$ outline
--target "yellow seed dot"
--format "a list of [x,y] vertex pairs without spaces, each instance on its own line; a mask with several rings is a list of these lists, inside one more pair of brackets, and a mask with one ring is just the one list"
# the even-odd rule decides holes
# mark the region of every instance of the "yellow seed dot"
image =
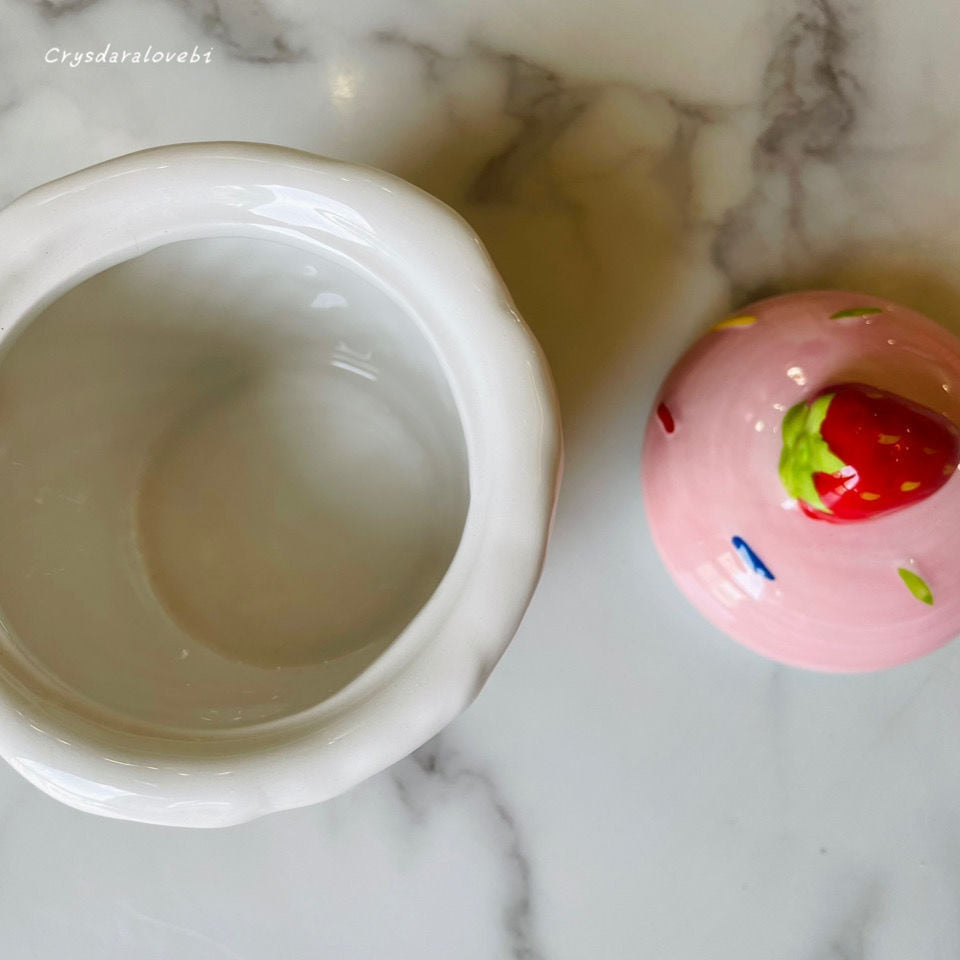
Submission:
[[951,474],[957,469],[956,465],[948,464],[943,469],[943,474],[948,477]]
[[868,501],[874,501],[879,499],[881,495],[873,493],[866,492],[860,494],[861,499]]
[[900,485],[900,490],[904,492],[910,492],[920,487],[920,482],[912,482],[905,482]]
[[937,452],[935,448],[929,447],[923,447],[923,453],[927,455],[931,455]]
[[878,438],[878,443],[882,445],[890,445],[898,443],[901,439],[899,435],[893,435],[881,434]]
[[743,316],[738,316],[721,321],[713,326],[712,330],[717,331],[730,328],[746,327],[754,324],[758,319],[754,316],[745,315]]

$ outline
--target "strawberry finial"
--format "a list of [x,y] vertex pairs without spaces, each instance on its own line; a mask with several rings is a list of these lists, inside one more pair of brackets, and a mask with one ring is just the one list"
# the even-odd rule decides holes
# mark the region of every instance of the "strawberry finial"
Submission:
[[838,522],[866,519],[896,510],[928,497],[942,487],[954,473],[960,460],[960,432],[951,422],[937,412],[892,393],[859,383],[842,383],[824,388],[811,398],[790,408],[782,423],[783,448],[778,472],[786,489],[808,516]]

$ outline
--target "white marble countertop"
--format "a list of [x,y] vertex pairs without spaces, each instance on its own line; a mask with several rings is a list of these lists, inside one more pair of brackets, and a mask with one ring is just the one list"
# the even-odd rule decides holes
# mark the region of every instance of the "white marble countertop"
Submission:
[[[220,831],[177,831],[102,820],[57,805],[4,768],[0,773],[0,957],[31,958],[455,960],[935,960],[960,956],[960,646],[885,674],[831,678],[772,665],[728,642],[683,602],[653,554],[637,482],[642,428],[657,383],[680,350],[719,313],[759,292],[822,285],[853,287],[902,300],[960,331],[960,34],[955,3],[829,0],[655,0],[634,4],[600,0],[363,0],[349,5],[288,0],[0,0],[0,204],[46,179],[135,148],[191,139],[262,139],[385,167],[451,202],[481,234],[553,364],[566,421],[567,473],[545,576],[518,636],[474,707],[416,755],[334,802]],[[49,64],[50,51],[95,52],[199,49],[201,64]]]

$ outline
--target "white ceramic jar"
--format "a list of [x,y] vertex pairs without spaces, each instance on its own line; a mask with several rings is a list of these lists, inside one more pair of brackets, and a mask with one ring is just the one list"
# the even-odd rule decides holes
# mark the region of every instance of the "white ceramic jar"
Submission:
[[406,755],[443,727],[473,699],[515,632],[540,574],[559,479],[561,445],[556,401],[544,360],[473,231],[442,203],[388,174],[273,146],[210,142],[163,147],[109,161],[34,190],[0,212],[0,599],[0,755],[45,792],[87,812],[162,824],[215,827],[330,798]]

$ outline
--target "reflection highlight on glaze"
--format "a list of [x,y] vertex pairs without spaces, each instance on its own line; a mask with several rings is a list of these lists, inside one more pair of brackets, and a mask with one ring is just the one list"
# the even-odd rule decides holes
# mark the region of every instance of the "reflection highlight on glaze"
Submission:
[[264,184],[260,188],[267,191],[271,199],[249,206],[250,213],[291,225],[319,229],[349,242],[369,246],[373,243],[373,227],[355,208],[329,197],[320,197],[314,192],[284,185]]

